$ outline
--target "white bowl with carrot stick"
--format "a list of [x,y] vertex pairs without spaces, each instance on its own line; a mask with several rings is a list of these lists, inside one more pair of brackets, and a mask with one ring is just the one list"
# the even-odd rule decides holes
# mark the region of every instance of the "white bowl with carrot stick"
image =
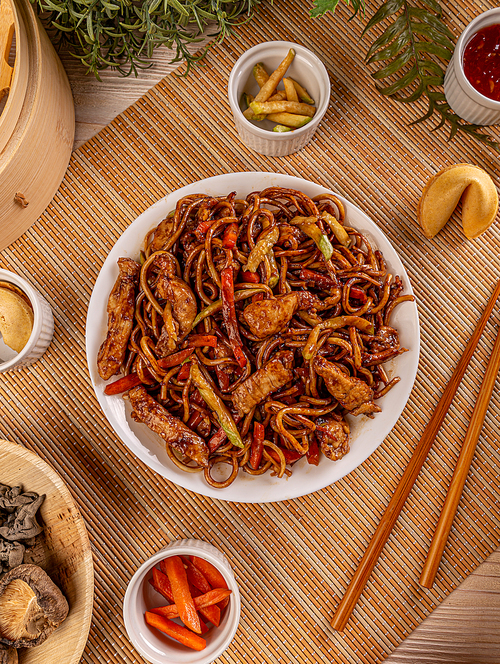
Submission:
[[284,156],[302,149],[312,138],[328,108],[331,90],[330,81],[326,68],[314,53],[300,44],[284,41],[272,41],[257,45],[247,51],[237,60],[230,74],[228,85],[228,96],[236,127],[241,140],[249,147],[262,154],[270,156]]
[[200,540],[187,539],[173,542],[150,558],[139,568],[130,581],[124,598],[123,609],[125,627],[130,640],[139,653],[152,664],[209,664],[224,652],[234,637],[239,623],[240,613],[240,599],[238,587],[231,568],[225,556],[212,545]]

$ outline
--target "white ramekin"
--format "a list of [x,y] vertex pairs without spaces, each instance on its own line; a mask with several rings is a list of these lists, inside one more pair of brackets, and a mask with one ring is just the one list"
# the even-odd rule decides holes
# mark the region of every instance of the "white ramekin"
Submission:
[[[257,45],[245,52],[236,62],[229,77],[228,88],[229,101],[238,133],[242,142],[255,151],[268,156],[283,156],[296,152],[304,147],[312,138],[328,108],[331,90],[330,81],[326,68],[316,55],[303,46],[287,41],[272,41]],[[243,92],[256,95],[259,88],[252,74],[253,66],[261,61],[269,73],[275,70],[292,47],[296,54],[287,74],[306,88],[315,102],[316,112],[311,122],[302,127],[289,132],[281,133],[273,132],[247,120],[243,114],[240,103]],[[268,125],[272,129],[273,123],[264,121]]]
[[456,45],[453,56],[448,66],[444,83],[444,92],[448,103],[454,112],[467,122],[480,125],[491,125],[500,121],[500,102],[488,98],[477,91],[469,82],[465,76],[463,69],[463,57],[465,48],[472,37],[481,29],[493,24],[500,23],[500,8],[494,8],[479,15],[463,31]]
[[34,315],[33,329],[30,337],[23,350],[10,360],[0,363],[0,372],[4,372],[12,370],[18,370],[31,364],[40,358],[47,349],[51,342],[54,330],[54,323],[52,311],[49,304],[41,294],[37,291],[24,279],[12,272],[0,268],[0,281],[5,281],[11,283],[19,288],[28,296],[32,306]]
[[[187,539],[173,542],[146,561],[136,572],[128,584],[123,603],[123,613],[125,626],[129,639],[137,650],[145,659],[153,664],[210,664],[226,650],[233,638],[239,625],[241,604],[239,590],[230,565],[225,556],[211,544],[200,540]],[[156,593],[149,582],[153,568],[169,555],[194,555],[205,559],[220,571],[232,592],[227,609],[219,627],[213,627],[204,637],[208,645],[203,651],[193,651],[146,624],[144,615],[147,610],[154,607],[165,605],[166,601]]]

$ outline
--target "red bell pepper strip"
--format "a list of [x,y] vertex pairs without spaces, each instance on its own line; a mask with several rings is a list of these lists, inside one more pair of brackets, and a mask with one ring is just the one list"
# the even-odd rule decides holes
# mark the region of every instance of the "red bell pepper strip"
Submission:
[[213,224],[215,223],[216,219],[210,219],[200,223],[195,230],[195,235],[201,237],[205,236],[208,231]]
[[[191,561],[203,574],[209,583],[213,588],[220,588],[229,589],[223,576],[217,568],[207,561],[201,558],[194,556],[190,556]],[[225,599],[217,605],[222,609],[226,606],[229,600]]]
[[363,289],[356,286],[351,286],[349,293],[349,297],[355,299],[364,303],[367,301],[367,296],[364,290]]
[[265,433],[265,427],[259,422],[255,421],[254,423],[253,440],[252,438],[250,457],[249,462],[251,467],[256,471],[259,467],[261,462],[263,451],[263,444]]
[[260,278],[259,274],[250,272],[248,271],[243,271],[242,270],[241,275],[243,282],[248,283],[260,283]]
[[320,453],[317,441],[314,439],[309,443],[309,448],[306,454],[307,460],[309,464],[313,465],[318,466]]
[[216,373],[221,390],[225,391],[229,390],[230,385],[231,383],[229,374],[220,365],[216,365],[215,368]]
[[174,602],[174,597],[171,585],[169,580],[165,573],[161,572],[157,568],[153,568],[153,578],[149,580],[154,589],[171,602]]
[[176,366],[180,364],[190,357],[194,351],[193,347],[189,348],[189,347],[178,352],[158,360],[158,365],[163,369],[172,367]]
[[217,338],[215,335],[191,334],[187,339],[187,343],[189,348],[202,347],[207,346],[212,347],[216,347],[217,343]]
[[[303,455],[299,453],[299,452],[295,450],[291,450],[284,448],[280,448],[285,458],[285,460],[288,465],[300,459]],[[265,449],[269,455],[278,463],[280,462],[279,458],[276,452],[272,449]]]
[[199,617],[190,591],[186,573],[182,560],[179,556],[171,556],[162,561],[164,567],[171,585],[175,603],[178,609],[180,617],[184,624],[190,629],[198,634],[201,633],[201,627]]
[[131,373],[117,380],[110,384],[105,387],[104,394],[108,395],[116,395],[129,390],[136,386],[141,384],[141,381],[139,377],[136,373]]
[[203,419],[203,416],[201,412],[196,410],[191,414],[187,423],[187,426],[192,429],[196,428],[200,423]]
[[187,363],[182,366],[177,375],[177,379],[181,381],[183,380],[187,380],[189,376],[190,372],[190,363]]
[[[198,610],[212,606],[225,599],[231,594],[231,590],[218,588],[220,589],[213,589],[204,594],[195,597],[194,600],[195,605]],[[151,609],[152,612],[170,619],[179,617],[179,611],[176,604],[172,604],[167,606]]]
[[145,619],[147,624],[159,630],[183,644],[195,650],[200,651],[206,648],[206,640],[182,626],[160,615],[147,611],[145,614]]
[[242,349],[242,343],[239,331],[235,308],[234,291],[233,271],[232,267],[227,267],[222,270],[221,275],[221,279],[222,289],[221,287],[222,310],[224,322],[230,345],[233,352],[234,356],[240,367],[244,368],[247,361]]
[[211,453],[215,452],[222,444],[227,438],[225,431],[221,427],[209,440],[207,444]]
[[[216,451],[225,441],[228,438],[223,428],[221,427],[209,440],[207,444],[211,453]],[[233,419],[236,425],[241,421],[241,416],[235,415]]]
[[238,225],[235,223],[230,223],[226,228],[223,235],[222,244],[223,248],[228,249],[234,249],[236,245],[238,234]]
[[336,287],[335,281],[328,276],[305,268],[302,268],[299,274],[300,279],[313,284],[322,288],[328,289]]

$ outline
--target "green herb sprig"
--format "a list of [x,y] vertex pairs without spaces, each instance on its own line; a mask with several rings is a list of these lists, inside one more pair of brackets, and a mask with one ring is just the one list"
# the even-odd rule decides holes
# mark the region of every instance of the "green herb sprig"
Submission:
[[[380,68],[372,74],[380,93],[401,103],[410,104],[423,99],[427,104],[426,112],[410,124],[417,124],[436,117],[438,121],[431,132],[448,125],[450,139],[460,132],[471,137],[500,153],[500,144],[483,130],[481,126],[468,123],[455,114],[448,104],[442,89],[445,71],[441,63],[447,64],[453,55],[454,45],[454,36],[443,21],[442,7],[437,0],[421,0],[419,7],[414,0],[386,0],[368,21],[363,31],[363,36],[381,24],[386,25],[384,32],[369,47],[366,57],[367,64],[375,64]],[[315,0],[310,16],[318,16],[337,8],[339,0]],[[363,0],[352,0],[353,16],[365,9]],[[343,0],[349,6],[349,0]]]
[[191,66],[198,63],[205,54],[192,55],[186,46],[203,40],[205,30],[209,29],[207,36],[215,37],[215,43],[222,41],[231,31],[234,26],[251,18],[254,9],[262,0],[150,0],[33,0],[43,14],[43,18],[56,44],[68,43],[73,55],[82,61],[87,70],[99,78],[99,71],[108,67],[114,67],[124,75],[137,74],[138,69],[150,67],[153,50],[162,44],[176,51],[172,62],[186,61],[188,73]]

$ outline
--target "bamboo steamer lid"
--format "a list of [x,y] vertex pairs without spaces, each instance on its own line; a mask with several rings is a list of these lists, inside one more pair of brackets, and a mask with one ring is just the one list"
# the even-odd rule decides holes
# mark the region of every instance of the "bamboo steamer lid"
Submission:
[[[40,216],[49,204],[63,179],[71,154],[75,130],[74,107],[71,91],[64,69],[54,49],[29,0],[12,0],[12,14],[16,38],[16,57],[9,95],[0,119],[0,251],[6,247],[26,231]],[[9,11],[3,4],[11,0],[1,0],[0,11],[0,40],[8,31]],[[0,87],[6,63],[2,61],[0,68]],[[5,61],[5,42],[0,57]]]

